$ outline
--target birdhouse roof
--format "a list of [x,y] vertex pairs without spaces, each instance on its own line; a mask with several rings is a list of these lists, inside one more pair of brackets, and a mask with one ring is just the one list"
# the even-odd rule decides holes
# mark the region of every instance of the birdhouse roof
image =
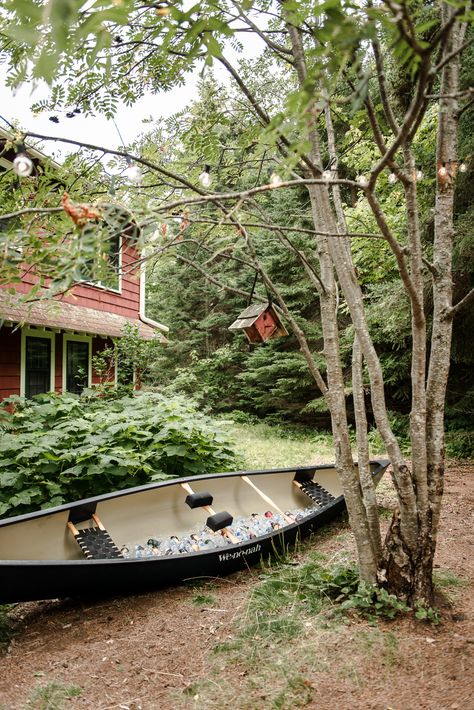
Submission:
[[269,306],[268,302],[251,305],[241,312],[238,318],[229,326],[229,330],[234,330],[246,328],[251,326],[263,312],[267,310]]

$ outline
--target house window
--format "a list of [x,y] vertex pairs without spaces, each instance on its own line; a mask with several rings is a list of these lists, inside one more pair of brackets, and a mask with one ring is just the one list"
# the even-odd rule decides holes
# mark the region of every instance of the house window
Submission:
[[30,398],[36,395],[54,391],[54,333],[42,332],[23,328],[22,333],[21,358],[20,387],[20,395]]
[[91,383],[91,336],[75,336],[65,334],[63,341],[63,390],[72,393],[80,394],[84,388],[89,387]]
[[105,289],[120,292],[121,286],[121,276],[120,278],[122,241],[121,235],[116,233],[107,236],[104,243],[104,247],[100,254],[99,260],[92,260],[87,263],[84,274],[83,281]]
[[47,339],[27,336],[26,341],[25,368],[25,397],[30,398],[35,395],[48,392],[50,388],[51,378],[51,341]]

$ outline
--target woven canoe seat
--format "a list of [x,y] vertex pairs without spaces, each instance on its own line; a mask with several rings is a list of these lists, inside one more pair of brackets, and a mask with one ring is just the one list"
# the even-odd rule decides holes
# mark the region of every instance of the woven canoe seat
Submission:
[[123,558],[122,554],[106,530],[102,530],[97,527],[81,529],[76,537],[76,541],[88,559],[104,559]]
[[123,558],[123,555],[95,513],[91,515],[92,519],[97,526],[84,528],[79,530],[69,521],[67,526],[87,559],[108,559]]
[[332,494],[317,483],[313,481],[305,481],[300,483],[300,489],[307,495],[315,502],[320,506],[323,507],[335,500],[335,498]]

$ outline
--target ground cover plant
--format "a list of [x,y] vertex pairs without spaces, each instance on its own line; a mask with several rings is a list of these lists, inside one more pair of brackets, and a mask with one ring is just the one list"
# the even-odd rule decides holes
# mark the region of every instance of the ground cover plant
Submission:
[[172,477],[237,469],[240,461],[232,447],[230,436],[209,417],[199,412],[190,400],[182,397],[165,397],[157,393],[140,393],[115,399],[103,399],[94,395],[42,395],[30,401],[14,398],[14,413],[4,413],[4,431],[0,444],[0,516],[9,516],[56,505],[69,501]]

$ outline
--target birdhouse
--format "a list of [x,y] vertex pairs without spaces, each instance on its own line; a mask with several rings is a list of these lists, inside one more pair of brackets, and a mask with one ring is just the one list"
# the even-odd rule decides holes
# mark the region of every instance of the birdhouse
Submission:
[[266,303],[250,305],[242,312],[229,328],[229,330],[243,330],[251,343],[263,342],[276,337],[288,336],[288,332],[282,323],[277,311],[272,303],[266,302]]

